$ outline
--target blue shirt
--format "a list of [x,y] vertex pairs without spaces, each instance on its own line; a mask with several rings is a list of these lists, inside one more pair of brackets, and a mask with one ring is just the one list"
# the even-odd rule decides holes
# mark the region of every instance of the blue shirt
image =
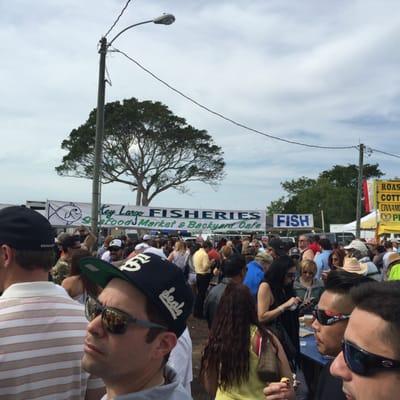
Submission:
[[255,298],[257,295],[258,289],[260,284],[264,277],[264,271],[261,265],[254,260],[247,264],[247,268],[248,268],[243,284],[249,287],[251,293]]
[[322,252],[315,257],[315,262],[317,266],[317,273],[316,277],[317,279],[321,279],[322,272],[330,270],[329,261],[329,257],[332,252],[332,250],[322,250]]

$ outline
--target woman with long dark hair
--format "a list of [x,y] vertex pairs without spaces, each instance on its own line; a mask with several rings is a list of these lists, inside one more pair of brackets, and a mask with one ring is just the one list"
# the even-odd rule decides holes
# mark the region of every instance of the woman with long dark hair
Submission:
[[91,254],[88,250],[84,249],[75,250],[71,260],[71,268],[69,276],[62,281],[62,286],[68,293],[72,298],[81,303],[84,304],[86,300],[88,294],[95,297],[99,294],[100,288],[96,284],[89,280],[86,276],[81,273],[79,265],[79,261],[81,258],[91,256]]
[[202,356],[200,376],[207,390],[217,400],[234,399],[252,399],[263,398],[263,390],[268,383],[258,377],[257,370],[258,359],[257,352],[257,345],[259,337],[267,337],[272,341],[268,344],[273,346],[280,362],[280,375],[290,379],[290,385],[281,392],[287,400],[294,398],[294,392],[292,384],[292,376],[288,361],[279,341],[258,323],[255,302],[247,286],[231,283],[226,288],[219,305],[213,322],[208,341]]
[[299,338],[299,319],[298,307],[301,302],[300,298],[296,296],[293,286],[296,276],[296,266],[293,260],[288,256],[282,256],[273,261],[270,267],[265,274],[263,282],[260,284],[257,296],[257,309],[259,321],[269,327],[282,343],[289,361],[294,369],[297,361],[300,349]]

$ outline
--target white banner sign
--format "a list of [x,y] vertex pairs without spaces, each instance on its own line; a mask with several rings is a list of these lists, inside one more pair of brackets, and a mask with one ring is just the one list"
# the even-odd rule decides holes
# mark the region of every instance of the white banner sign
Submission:
[[292,229],[306,229],[313,228],[314,225],[313,216],[312,214],[273,214],[273,228]]
[[[100,208],[100,227],[143,228],[159,230],[165,229],[184,230],[192,230],[210,232],[218,230],[235,230],[246,231],[265,230],[266,218],[265,211],[249,210],[226,210],[170,208],[133,206],[104,204]],[[85,203],[54,201],[49,200],[46,204],[46,215],[50,223],[55,226],[75,226],[91,224],[91,203]]]

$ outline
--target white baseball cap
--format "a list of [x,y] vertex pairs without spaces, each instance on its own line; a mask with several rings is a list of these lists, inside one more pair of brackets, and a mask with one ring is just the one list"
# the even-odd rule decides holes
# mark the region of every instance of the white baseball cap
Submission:
[[135,251],[142,251],[148,248],[149,247],[151,247],[147,244],[145,243],[141,243],[135,246]]
[[123,243],[121,239],[113,239],[110,243],[108,247],[110,248],[114,247],[123,248]]

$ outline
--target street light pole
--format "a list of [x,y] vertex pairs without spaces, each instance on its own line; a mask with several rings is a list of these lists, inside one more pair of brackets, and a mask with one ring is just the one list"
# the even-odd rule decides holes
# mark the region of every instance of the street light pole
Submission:
[[96,125],[93,172],[92,191],[91,224],[91,229],[94,235],[95,235],[99,238],[98,230],[99,222],[99,210],[101,202],[101,175],[102,153],[104,130],[105,87],[105,79],[106,57],[108,49],[113,42],[124,32],[134,27],[152,22],[156,24],[170,25],[175,21],[175,17],[171,14],[164,14],[159,17],[131,25],[120,31],[108,44],[106,38],[102,37],[100,41],[100,48],[99,52],[100,56],[99,67],[98,93],[97,102]]

